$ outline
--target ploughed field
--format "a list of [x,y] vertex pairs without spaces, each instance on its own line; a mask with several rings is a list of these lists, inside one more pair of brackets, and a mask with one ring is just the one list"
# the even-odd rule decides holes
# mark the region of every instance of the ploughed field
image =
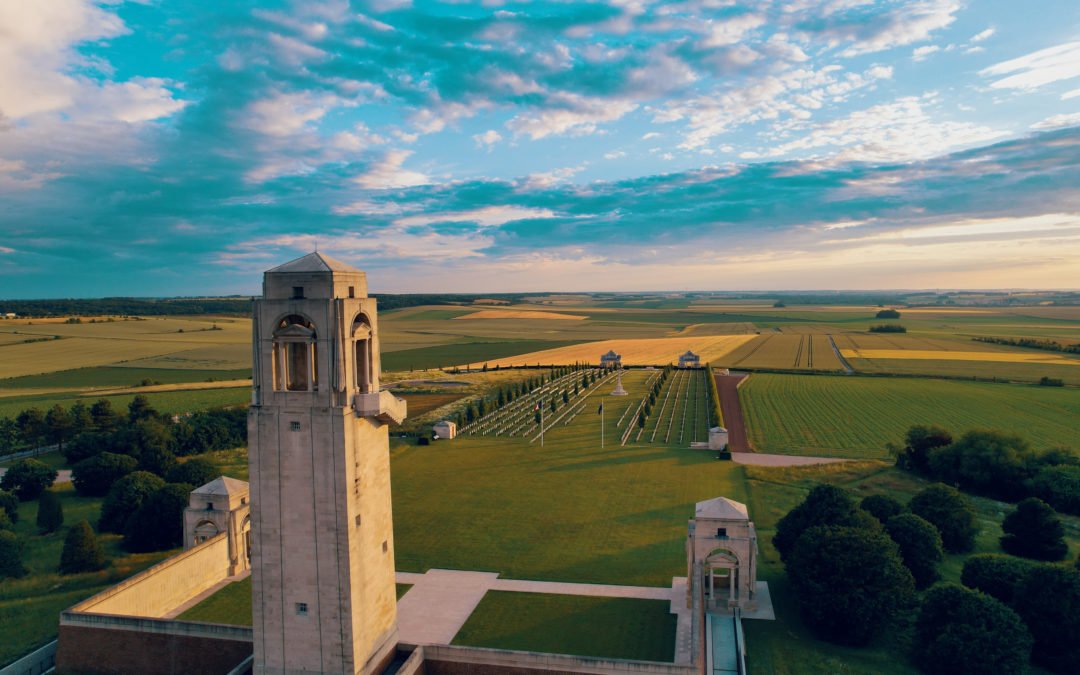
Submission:
[[1062,445],[1080,448],[1080,390],[1030,385],[908,378],[821,376],[754,373],[739,391],[751,445],[759,452],[842,457],[889,458],[886,443],[900,441],[907,428],[915,424],[937,424],[958,433],[974,427],[994,427],[1018,433],[1039,447]]

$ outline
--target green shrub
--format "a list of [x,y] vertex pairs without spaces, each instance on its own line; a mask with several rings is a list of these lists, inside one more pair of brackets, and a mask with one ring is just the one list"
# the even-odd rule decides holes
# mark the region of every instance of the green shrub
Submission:
[[902,468],[926,475],[930,473],[929,459],[933,450],[950,445],[954,441],[949,431],[936,426],[914,425],[909,428],[905,435],[905,443],[902,449],[897,450],[897,465]]
[[944,559],[943,547],[940,533],[934,525],[914,514],[908,513],[894,516],[888,520],[885,526],[886,532],[899,546],[904,565],[908,568],[915,580],[916,588],[925,588],[937,581],[940,577],[938,566]]
[[77,523],[68,530],[61,556],[60,565],[60,573],[67,574],[94,571],[101,569],[104,564],[104,555],[88,521],[84,519]]
[[0,491],[0,509],[5,512],[11,523],[17,523],[19,515],[18,510],[19,500],[13,493],[5,491]]
[[898,545],[880,530],[857,527],[815,526],[804,531],[796,541],[786,568],[805,623],[819,638],[839,644],[858,646],[865,645],[903,611],[914,600],[914,582],[911,574],[902,562]]
[[184,483],[196,486],[202,486],[221,476],[219,468],[212,461],[202,458],[194,458],[177,465],[167,474],[167,482],[172,483]]
[[6,511],[0,508],[0,530],[14,530],[14,525],[11,520]]
[[1080,515],[1080,467],[1071,465],[1056,465],[1043,468],[1033,478],[1028,481],[1027,486],[1032,495],[1041,499],[1060,512]]
[[30,501],[37,498],[44,491],[53,484],[58,474],[57,470],[36,459],[29,458],[16,461],[0,479],[0,490],[11,490],[22,501]]
[[773,538],[773,544],[786,564],[799,537],[809,528],[824,525],[865,528],[873,530],[880,530],[882,526],[870,514],[860,508],[848,492],[832,485],[823,484],[814,487],[808,494],[804,501],[787,513],[777,524],[776,533]]
[[187,484],[167,484],[149,496],[128,520],[125,527],[123,545],[129,551],[138,552],[162,551],[180,546],[183,542],[183,511],[188,506],[190,493],[194,488]]
[[104,496],[115,482],[124,476],[129,474],[136,470],[138,462],[134,457],[106,452],[103,452],[74,465],[72,472],[72,481],[76,491],[82,496]]
[[27,570],[22,564],[21,553],[21,543],[12,532],[0,529],[0,579],[7,578],[19,578],[26,574]]
[[906,327],[898,324],[881,324],[869,326],[869,332],[878,333],[906,333]]
[[944,584],[927,591],[916,621],[914,643],[916,660],[924,672],[943,675],[980,675],[984,673],[1021,673],[1026,671],[1032,648],[1032,638],[1020,617],[1004,603],[988,595],[953,584]]
[[1046,563],[1035,565],[1018,585],[1012,605],[1027,625],[1034,640],[1032,661],[1056,673],[1080,673],[1080,610],[1080,572],[1074,568]]
[[1051,378],[1047,376],[1044,376],[1040,378],[1038,385],[1042,386],[1063,387],[1064,385],[1064,380],[1057,378]]
[[859,504],[861,508],[871,514],[880,522],[884,524],[891,518],[904,512],[904,506],[897,500],[887,495],[878,495],[865,496]]
[[1011,604],[1017,585],[1035,564],[1022,558],[998,554],[978,554],[969,557],[964,564],[961,575],[961,581],[964,586],[981,591],[1007,604]]
[[148,472],[136,471],[117,481],[112,487],[103,502],[98,527],[100,531],[123,534],[127,521],[149,496],[165,485],[164,479]]
[[999,500],[1014,501],[1027,495],[1024,480],[1028,477],[1026,464],[1034,453],[1026,440],[1016,434],[987,429],[974,429],[965,433],[951,445],[934,450],[930,457],[930,466],[933,476],[944,483]]
[[937,527],[941,535],[945,551],[952,553],[968,552],[973,550],[978,529],[976,511],[967,497],[954,488],[939,483],[926,488],[914,496],[908,505],[911,512],[925,519]]
[[875,318],[884,319],[896,319],[900,318],[900,312],[894,309],[883,309],[878,311]]
[[1010,554],[1038,560],[1055,561],[1064,559],[1068,552],[1068,547],[1064,539],[1064,530],[1061,520],[1053,509],[1043,501],[1033,497],[1024,500],[1018,504],[1017,509],[1008,515],[1003,521],[1002,528],[1005,533],[1000,540],[1001,547]]
[[39,529],[43,533],[51,533],[56,531],[62,526],[64,518],[62,504],[58,494],[50,490],[46,490],[40,496],[36,523]]

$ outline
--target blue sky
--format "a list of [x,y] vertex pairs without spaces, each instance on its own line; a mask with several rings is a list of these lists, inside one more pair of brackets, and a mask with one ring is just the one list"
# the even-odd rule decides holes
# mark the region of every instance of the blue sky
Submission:
[[875,0],[531,2],[307,1],[303,2],[0,0],[0,298],[255,293],[262,270],[316,248],[365,269],[375,292],[558,290],[988,288],[1077,288],[1080,268],[1080,6],[1073,0],[1040,0],[1035,9],[1011,0]]

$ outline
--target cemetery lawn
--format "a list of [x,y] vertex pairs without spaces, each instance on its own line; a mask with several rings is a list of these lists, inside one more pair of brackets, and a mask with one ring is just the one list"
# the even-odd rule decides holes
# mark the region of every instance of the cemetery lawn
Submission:
[[668,601],[566,595],[489,591],[451,642],[457,645],[611,658],[672,662],[674,655],[676,616],[669,613]]
[[856,458],[889,458],[886,443],[899,443],[907,429],[914,424],[936,424],[952,431],[956,436],[974,427],[995,427],[1022,434],[1037,448],[1063,445],[1080,448],[1080,391],[1072,388],[1042,387],[1033,385],[904,378],[820,376],[754,373],[739,391],[751,445],[759,452]]
[[500,572],[504,578],[669,587],[673,576],[685,576],[685,540],[687,523],[696,502],[722,495],[746,501],[743,466],[715,460],[714,453],[671,445],[643,442],[619,447],[616,400],[623,406],[642,388],[630,383],[631,397],[606,397],[606,448],[600,449],[599,397],[592,397],[581,414],[568,426],[559,425],[546,434],[544,447],[521,438],[461,436],[422,447],[391,439],[391,465],[397,570],[424,573],[431,567]]

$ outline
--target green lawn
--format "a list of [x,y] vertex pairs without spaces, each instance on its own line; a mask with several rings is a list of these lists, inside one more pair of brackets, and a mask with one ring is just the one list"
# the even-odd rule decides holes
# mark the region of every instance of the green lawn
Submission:
[[252,584],[251,577],[249,576],[241,580],[228,584],[193,607],[180,614],[177,619],[184,620],[247,626],[252,626]]
[[739,390],[751,444],[759,452],[832,456],[854,458],[887,458],[886,442],[898,442],[912,424],[938,424],[957,434],[974,427],[995,427],[1021,434],[1039,448],[1060,444],[1080,448],[1080,390],[1029,385],[981,383],[931,379],[784,375],[757,373]]
[[723,495],[742,501],[745,497],[742,466],[716,461],[711,453],[645,442],[618,447],[617,410],[606,411],[607,447],[600,449],[598,401],[590,400],[584,412],[568,426],[560,425],[547,434],[544,447],[521,438],[462,437],[421,447],[393,441],[391,458],[396,560],[399,571],[424,572],[431,567],[499,572],[511,578],[669,587],[672,577],[685,575],[684,540],[695,502]]
[[396,586],[396,594],[398,601],[412,588],[413,584],[405,584],[397,583]]
[[556,653],[612,658],[672,662],[677,618],[670,613],[667,601],[489,591],[454,638],[451,644],[514,650]]

